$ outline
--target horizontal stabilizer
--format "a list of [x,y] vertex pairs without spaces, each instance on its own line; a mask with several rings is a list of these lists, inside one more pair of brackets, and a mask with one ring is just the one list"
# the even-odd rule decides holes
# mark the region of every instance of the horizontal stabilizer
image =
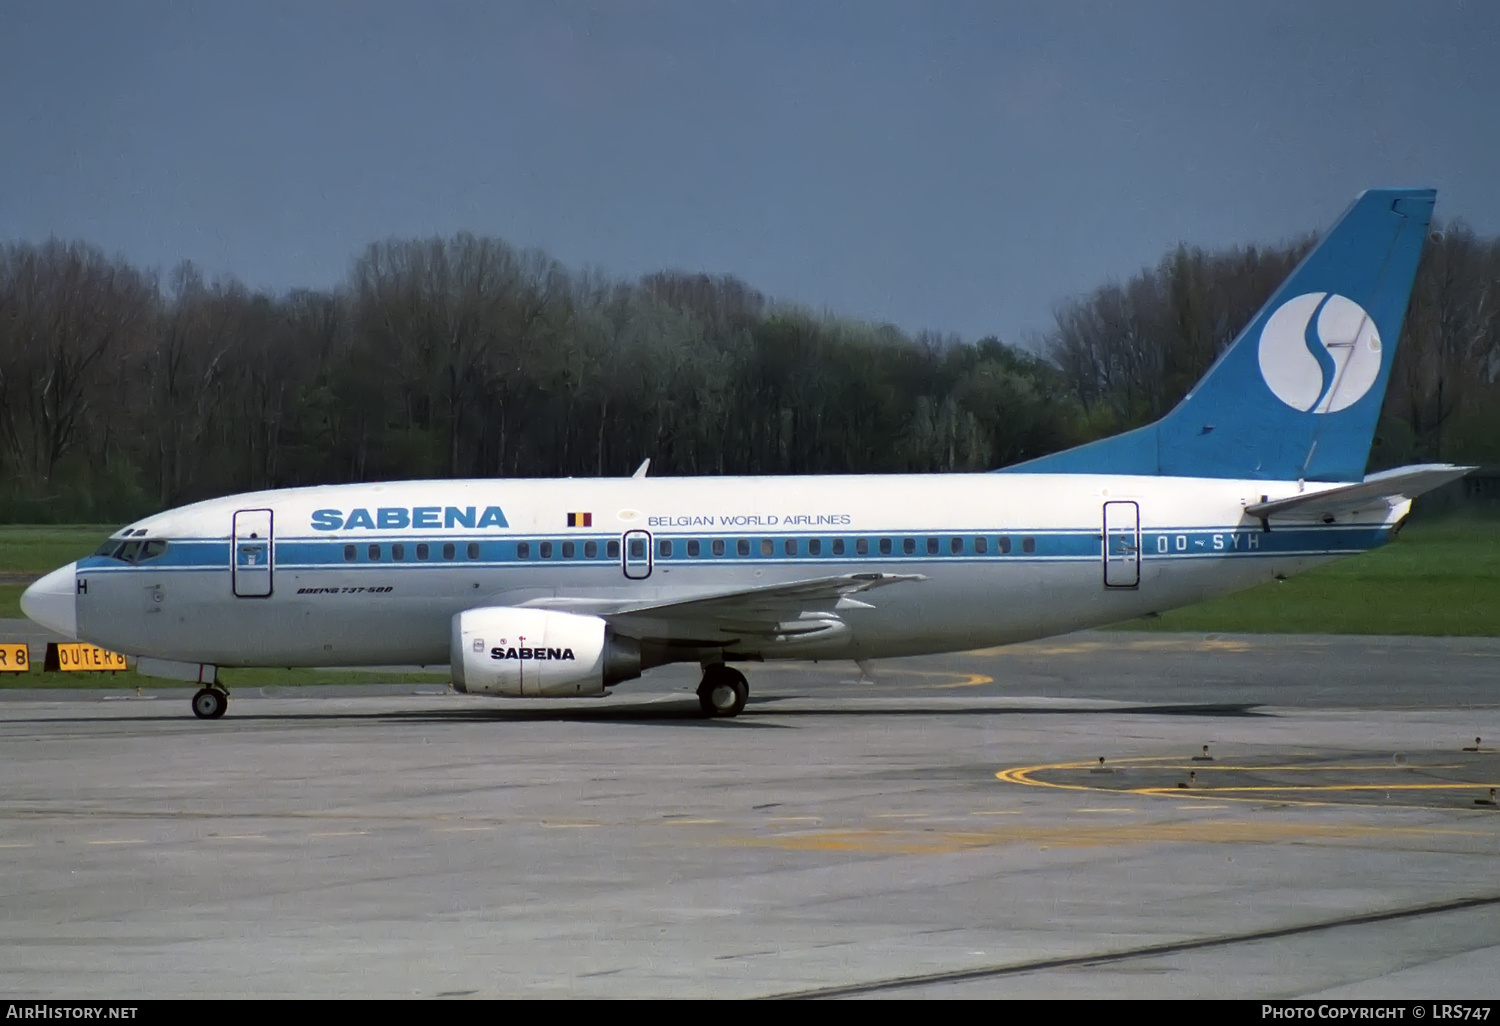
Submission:
[[1313,522],[1320,522],[1381,507],[1392,508],[1465,475],[1475,468],[1441,464],[1426,464],[1394,469],[1367,476],[1362,482],[1265,502],[1250,504],[1244,508],[1247,515],[1263,520],[1276,519]]

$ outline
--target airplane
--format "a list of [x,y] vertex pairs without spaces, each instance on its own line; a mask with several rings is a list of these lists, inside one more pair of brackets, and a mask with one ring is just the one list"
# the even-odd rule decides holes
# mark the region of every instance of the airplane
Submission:
[[151,515],[116,532],[94,553],[38,579],[21,597],[26,615],[50,630],[132,656],[140,673],[200,683],[191,708],[201,718],[220,718],[229,705],[219,668],[443,664],[459,692],[520,698],[597,697],[659,665],[697,662],[703,670],[697,698],[708,717],[734,717],[745,708],[750,686],[736,663],[774,659],[869,660],[992,647],[1119,622],[1280,579],[1391,540],[1417,496],[1472,469],[1437,463],[1365,475],[1371,443],[1436,196],[1434,189],[1379,189],[1362,193],[1179,404],[1154,424],[993,472],[926,475],[650,478],[548,480],[441,480],[290,488],[213,499]]

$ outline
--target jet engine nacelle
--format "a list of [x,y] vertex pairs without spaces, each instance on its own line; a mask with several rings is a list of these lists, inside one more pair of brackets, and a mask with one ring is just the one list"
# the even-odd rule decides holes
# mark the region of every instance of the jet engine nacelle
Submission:
[[451,662],[454,687],[461,692],[523,697],[569,697],[602,695],[612,684],[641,676],[640,644],[634,639],[618,636],[602,618],[548,610],[510,607],[485,607],[463,611],[452,619]]

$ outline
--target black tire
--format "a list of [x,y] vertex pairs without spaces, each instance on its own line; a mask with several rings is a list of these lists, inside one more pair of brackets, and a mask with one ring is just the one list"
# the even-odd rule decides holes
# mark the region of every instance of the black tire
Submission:
[[742,673],[732,668],[719,664],[707,667],[697,692],[704,715],[711,718],[731,718],[736,716],[744,709],[749,693],[748,682]]
[[206,719],[216,719],[222,717],[227,710],[228,696],[226,692],[216,688],[203,688],[194,695],[191,706],[196,717]]

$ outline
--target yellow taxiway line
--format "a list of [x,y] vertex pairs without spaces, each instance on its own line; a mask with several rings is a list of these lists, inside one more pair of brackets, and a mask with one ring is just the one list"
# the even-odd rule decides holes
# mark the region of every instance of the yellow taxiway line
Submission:
[[[1453,782],[1419,783],[1222,785],[1203,783],[1202,775],[1214,772],[1385,772],[1405,775],[1417,770],[1458,769],[1462,764],[1377,766],[1367,765],[1335,765],[1309,766],[1287,765],[1255,766],[1205,762],[1195,763],[1180,757],[1133,757],[1114,760],[1103,767],[1093,761],[1076,761],[1007,768],[995,773],[997,780],[1017,785],[1104,794],[1183,798],[1198,800],[1255,801],[1254,795],[1346,794],[1360,792],[1484,791],[1500,787],[1500,782]],[[1119,766],[1196,773],[1200,778],[1191,786],[1113,787],[1038,779],[1035,775],[1045,771],[1108,771]],[[1330,801],[1312,801],[1299,797],[1294,799],[1300,804],[1316,805],[1349,804]]]

